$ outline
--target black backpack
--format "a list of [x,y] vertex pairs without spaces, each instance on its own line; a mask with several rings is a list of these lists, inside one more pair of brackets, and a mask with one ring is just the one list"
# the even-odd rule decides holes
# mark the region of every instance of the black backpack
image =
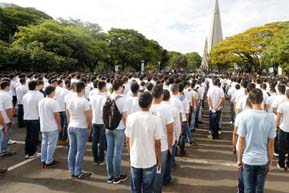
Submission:
[[118,96],[113,100],[109,97],[107,97],[107,101],[105,103],[103,107],[103,119],[105,127],[110,130],[115,130],[118,126],[122,118],[122,115],[119,110],[117,106],[115,101],[122,96]]

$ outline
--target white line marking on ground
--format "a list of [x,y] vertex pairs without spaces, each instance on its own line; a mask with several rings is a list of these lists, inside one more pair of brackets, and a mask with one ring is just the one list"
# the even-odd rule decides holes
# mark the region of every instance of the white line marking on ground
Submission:
[[233,163],[226,162],[222,162],[210,161],[199,159],[185,158],[181,160],[191,163],[204,164],[212,165],[223,166],[229,167],[233,167],[237,166]]
[[29,163],[40,157],[41,156],[37,156],[36,158],[26,160],[17,164],[12,166],[8,168],[8,171],[12,171],[16,169]]

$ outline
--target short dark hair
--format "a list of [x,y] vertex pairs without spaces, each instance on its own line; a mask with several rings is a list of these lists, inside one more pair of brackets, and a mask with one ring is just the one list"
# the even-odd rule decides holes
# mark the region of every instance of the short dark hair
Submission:
[[160,85],[156,85],[152,90],[152,95],[153,97],[158,99],[159,98],[163,95],[164,91],[162,86]]
[[171,89],[172,93],[174,93],[179,92],[179,88],[177,84],[175,83],[171,85]]
[[256,88],[256,85],[253,83],[249,83],[247,86],[246,90],[248,93],[252,90]]
[[153,88],[153,84],[149,82],[147,84],[146,82],[146,87],[148,91],[151,91]]
[[75,91],[78,93],[82,92],[85,88],[85,83],[81,81],[77,82],[76,81],[75,87]]
[[170,97],[170,92],[166,89],[164,89],[164,94],[163,101],[169,101]]
[[263,92],[261,91],[262,90],[257,88],[253,89],[249,92],[249,97],[248,97],[252,105],[253,104],[262,104],[263,100]]
[[10,82],[6,81],[2,81],[0,84],[1,90],[3,90],[10,86]]
[[151,104],[153,99],[152,95],[148,92],[144,92],[140,94],[139,99],[139,106],[142,108],[148,108]]
[[30,82],[29,80],[28,86],[29,90],[35,90],[37,85],[38,85],[37,81],[33,80],[31,80]]
[[106,87],[106,82],[104,81],[98,81],[97,86],[98,89],[101,90],[105,87]]
[[285,94],[286,88],[286,86],[282,84],[280,84],[279,83],[278,88],[279,93],[284,94]]
[[180,83],[178,84],[179,92],[183,92],[185,85],[184,83]]
[[123,86],[123,82],[121,80],[117,79],[113,81],[112,86],[114,91],[116,91],[121,87]]
[[132,92],[133,93],[137,93],[139,90],[139,84],[135,82],[136,83],[132,83],[130,88]]
[[20,83],[22,84],[26,84],[26,79],[24,78],[20,78]]
[[44,91],[46,95],[50,95],[51,93],[55,91],[55,87],[54,86],[50,86],[50,85],[46,87]]

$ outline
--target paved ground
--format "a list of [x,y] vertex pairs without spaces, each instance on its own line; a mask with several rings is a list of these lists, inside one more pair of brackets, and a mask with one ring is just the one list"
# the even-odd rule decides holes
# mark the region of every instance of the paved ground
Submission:
[[[67,168],[67,147],[58,147],[55,157],[61,163],[54,168],[48,169],[41,169],[39,158],[28,161],[24,161],[24,143],[10,146],[11,149],[17,151],[17,155],[0,160],[0,167],[7,166],[10,170],[5,178],[0,176],[0,193],[63,193],[67,192],[76,193],[95,193],[122,193],[129,192],[129,182],[119,185],[108,185],[105,181],[106,177],[105,166],[97,166],[92,164],[91,147],[90,142],[87,146],[87,151],[85,156],[84,169],[93,172],[93,176],[89,179],[84,181],[74,180],[70,179]],[[172,173],[175,178],[175,184],[165,187],[164,192],[171,193],[175,192],[184,193],[188,192],[199,193],[232,193],[236,192],[237,179],[236,168],[234,167],[235,159],[231,152],[231,129],[228,123],[228,110],[225,109],[222,127],[224,131],[222,140],[214,141],[207,139],[207,122],[200,127],[194,134],[196,144],[191,147],[187,147],[188,156],[184,158],[177,158],[178,164],[178,168]],[[266,186],[266,192],[271,193],[288,193],[289,187],[289,173],[277,170],[275,166],[273,172],[268,175]],[[24,129],[19,128],[15,129],[13,138],[23,143],[25,133]],[[122,161],[122,173],[129,173],[128,157],[127,153],[124,153]],[[207,121],[206,112],[204,112],[204,121]]]

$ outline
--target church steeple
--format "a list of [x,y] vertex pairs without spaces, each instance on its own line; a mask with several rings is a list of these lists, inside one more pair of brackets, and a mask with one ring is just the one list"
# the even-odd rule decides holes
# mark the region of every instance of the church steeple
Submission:
[[223,36],[222,29],[220,13],[219,4],[218,0],[215,0],[214,12],[213,16],[211,29],[209,38],[208,47],[208,52],[210,52],[213,46],[217,44],[218,43],[223,40]]

